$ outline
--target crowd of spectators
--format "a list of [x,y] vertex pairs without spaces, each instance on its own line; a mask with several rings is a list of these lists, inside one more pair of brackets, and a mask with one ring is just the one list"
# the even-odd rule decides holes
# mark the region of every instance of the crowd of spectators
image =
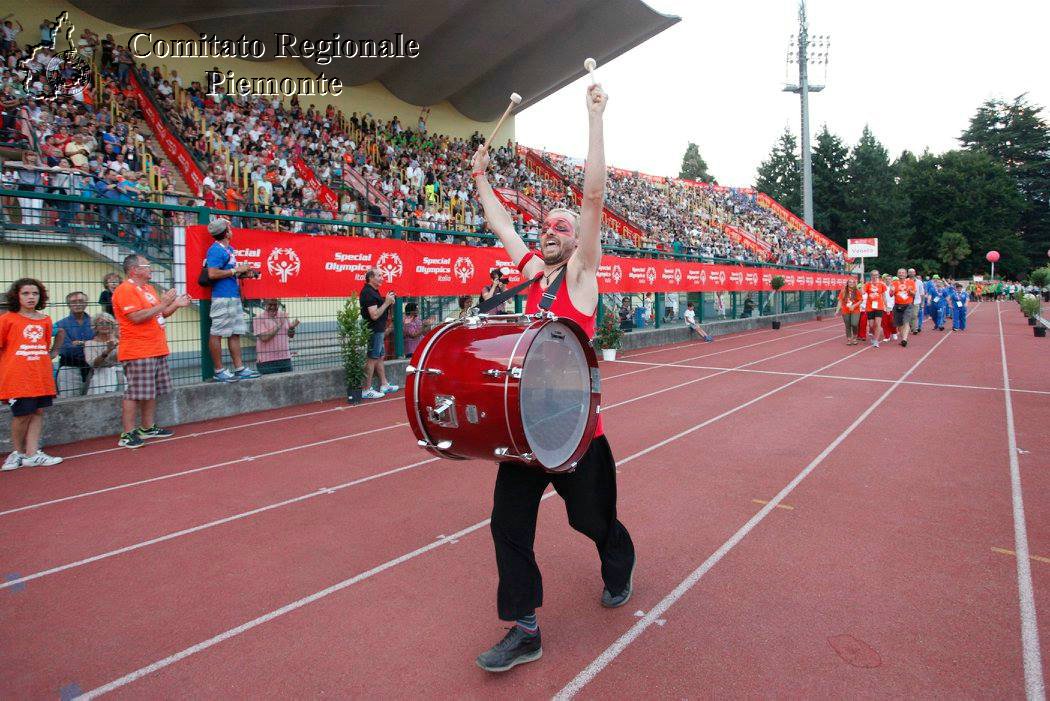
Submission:
[[[142,122],[137,102],[126,89],[129,71],[133,65],[128,48],[117,45],[111,34],[101,38],[89,29],[84,29],[75,43],[78,57],[94,71],[84,79],[68,60],[61,63],[60,73],[63,83],[76,88],[53,97],[44,71],[58,52],[54,47],[54,21],[41,21],[38,36],[33,36],[15,19],[6,19],[3,26],[3,40],[0,46],[0,101],[4,107],[0,144],[12,149],[22,149],[20,160],[6,160],[0,180],[5,187],[22,191],[98,197],[114,204],[86,208],[75,202],[56,202],[46,205],[32,197],[18,198],[19,222],[32,225],[51,224],[65,229],[82,224],[100,225],[114,233],[143,239],[161,214],[127,206],[146,199],[174,204],[190,194],[176,190],[176,174],[163,166],[153,178],[146,170],[145,154],[155,159],[147,145],[150,130]],[[13,207],[5,207],[4,216],[14,220]],[[29,47],[43,43],[32,60]]]

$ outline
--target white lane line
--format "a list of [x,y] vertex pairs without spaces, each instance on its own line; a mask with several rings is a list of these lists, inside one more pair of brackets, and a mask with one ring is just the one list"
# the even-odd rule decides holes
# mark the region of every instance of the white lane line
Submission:
[[[279,454],[293,450],[304,449],[337,440],[342,440],[402,426],[407,423],[402,422],[364,432],[297,446],[272,452],[255,455],[206,466],[168,474],[146,479],[119,484],[108,487],[0,511],[0,517],[78,499],[182,476]],[[717,354],[768,343],[773,341],[765,341],[758,343],[719,351]],[[773,340],[782,340],[814,332],[808,331],[781,337]],[[601,379],[605,381],[632,374],[639,370]],[[371,403],[378,404],[387,401],[403,400],[404,397],[390,400],[379,400]],[[712,354],[705,354],[684,360],[694,360]],[[315,413],[340,410],[344,407],[328,410],[323,410]],[[204,434],[188,434],[184,437]],[[266,422],[276,421],[281,419],[271,419]],[[229,427],[221,430],[228,430],[235,427]],[[646,368],[642,371],[650,370],[654,368]]]
[[[159,441],[152,441],[152,444],[157,444],[197,437],[295,419],[368,406],[372,406],[393,401],[404,401],[403,396],[399,396],[380,400],[373,400],[354,406],[340,406],[292,415],[272,418],[208,430],[192,432]],[[125,451],[125,448],[113,447],[64,456],[64,460],[69,460],[120,451]],[[630,357],[652,353],[678,349],[686,346],[695,345],[702,342],[687,343],[663,347],[657,350],[634,354]],[[727,335],[726,338],[754,335],[758,333],[767,333],[771,330],[767,330],[754,333],[749,332]],[[751,347],[759,343],[731,348],[719,352],[727,352],[734,349]],[[635,373],[629,372],[604,378],[606,380]],[[783,340],[800,334],[796,333],[784,336],[773,340]],[[708,356],[705,355],[684,359],[690,360]],[[802,333],[811,333],[822,329],[818,329]]]
[[[713,370],[733,372],[748,374],[757,374],[783,376],[801,376],[806,373],[752,369],[745,369],[741,367],[731,367],[687,364],[656,364],[637,361],[617,361],[628,362],[641,365],[652,365],[707,370]],[[905,381],[902,385],[955,389],[967,389],[998,392],[1005,391],[1005,387],[914,381]],[[896,381],[891,379],[825,374],[812,375],[816,379],[826,379],[888,384],[892,384]],[[1030,390],[1011,388],[1011,392],[1050,395],[1050,391],[1042,390]]]
[[[435,457],[430,459],[393,469],[374,475],[358,479],[333,488],[320,488],[306,494],[218,519],[202,524],[160,536],[54,567],[1,583],[0,589],[17,586],[42,577],[55,574],[144,548],[153,545],[235,521],[284,506],[294,504],[321,495],[383,477],[389,476],[440,459]],[[677,385],[665,388],[641,397],[636,397],[605,407],[604,411],[644,398],[671,391],[685,385],[691,384],[725,373],[716,373]],[[779,353],[770,357],[750,362],[749,364],[761,362],[802,350],[827,342],[830,338],[807,345]]]
[[1027,701],[1044,701],[1046,691],[1043,676],[1036,607],[1034,597],[1021,479],[1004,336],[1001,315],[997,315],[999,327],[999,342],[1001,355],[1009,460],[1016,559],[1024,675]]
[[840,434],[769,502],[739,529],[696,569],[687,576],[678,586],[605,650],[554,696],[554,699],[565,700],[572,698],[576,695],[650,626],[658,620],[708,572],[770,513],[836,448],[923,362],[954,332],[949,332],[934,345],[852,423]]
[[[776,338],[740,346],[735,346],[717,351],[713,352],[685,358],[677,362],[686,362],[703,358],[710,357],[748,348],[769,344],[803,335],[806,335],[828,330],[821,328],[780,336]],[[614,361],[602,361],[604,362],[629,363],[645,365],[650,365],[653,367],[671,367],[675,365],[671,363],[647,363],[640,361],[618,360]],[[652,368],[644,368],[639,370],[630,371],[607,377],[602,377],[603,382],[616,378],[647,371]]]
[[0,511],[0,517],[114,491],[157,482],[197,473],[235,464],[273,456],[376,433],[408,425],[406,421],[373,429],[323,440],[230,460],[146,479],[115,485],[108,487],[9,509],[4,511]]
[[[681,347],[701,345],[705,342],[701,339],[696,341],[690,341],[662,346],[655,349],[634,353],[634,352],[625,354],[621,357],[638,357],[676,349]],[[732,337],[734,338],[747,337],[765,334],[774,332],[772,329],[757,329],[733,334],[725,334],[724,338]],[[803,322],[807,324],[812,322]]]
[[[152,441],[151,444],[160,444],[234,430],[300,418],[376,405],[391,401],[404,401],[403,396],[371,401],[353,406],[347,405],[279,417],[201,431],[192,432],[178,435],[171,438],[158,441]],[[63,460],[69,460],[120,451],[126,451],[126,448],[114,447],[81,453],[67,456],[63,456]]]
[[[648,398],[667,390],[683,387],[731,372],[737,369],[742,368],[775,359],[779,357],[793,353],[826,343],[834,339],[828,338],[764,358],[748,362],[744,364],[680,383],[669,388],[634,397],[614,404],[607,407],[603,407],[603,411],[619,406]],[[810,374],[800,376],[803,378],[812,376]]]
[[161,536],[38,572],[16,579],[12,579],[0,584],[0,589],[17,586],[39,578],[96,562],[160,543],[246,518],[275,509],[324,495],[328,495],[340,490],[415,468],[442,459],[434,457],[421,461],[357,479],[332,487],[320,488],[312,492],[188,528],[166,534]]
[[[99,687],[88,691],[75,698],[82,699],[92,699],[125,686],[150,674],[286,614],[292,612],[380,573],[463,537],[489,525],[491,519],[486,519],[443,538],[440,538],[424,546],[355,576],[332,585],[315,593],[289,603],[279,608],[152,663]],[[780,387],[755,398],[704,422],[618,461],[621,466],[654,450],[730,415],[804,379],[798,378]],[[818,372],[850,358],[867,349],[862,348],[813,372]],[[555,495],[556,491],[548,490],[541,498],[541,502]]]

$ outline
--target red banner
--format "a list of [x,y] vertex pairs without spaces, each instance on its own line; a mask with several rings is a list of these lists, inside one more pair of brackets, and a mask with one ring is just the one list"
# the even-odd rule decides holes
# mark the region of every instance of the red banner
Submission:
[[542,218],[542,208],[538,201],[531,197],[509,188],[498,188],[494,187],[493,191],[497,198],[504,204],[522,213],[526,221],[530,221],[534,219],[538,220]]
[[[489,281],[488,271],[495,267],[507,268],[512,285],[521,280],[504,248],[409,242],[399,240],[336,236],[313,236],[248,229],[234,229],[238,262],[245,262],[261,273],[261,278],[243,281],[243,294],[247,298],[345,297],[361,290],[367,269],[375,267],[384,272],[387,287],[402,296],[454,296],[479,293]],[[766,269],[665,260],[604,256],[597,275],[601,293],[620,292],[754,291],[769,290],[773,275],[785,276],[785,290],[819,290],[841,288],[848,275]],[[196,285],[196,274],[213,240],[203,225],[187,226],[186,247],[187,284],[187,292],[196,299],[207,299],[211,292]]]
[[305,182],[310,189],[317,193],[317,200],[325,208],[334,213],[338,213],[339,209],[339,205],[338,196],[329,188],[318,180],[315,173],[305,162],[301,157],[297,156],[293,160],[293,166]]
[[802,220],[789,210],[764,193],[757,193],[757,200],[760,205],[774,212],[790,226],[821,242],[827,247],[845,254],[845,249],[825,236]]
[[377,205],[385,216],[389,216],[391,209],[389,200],[377,187],[369,185],[364,176],[355,167],[351,156],[347,154],[344,158],[345,163],[343,167],[343,180],[363,196],[372,204]]
[[168,158],[179,170],[185,183],[194,195],[199,196],[203,194],[202,190],[204,175],[188,151],[176,137],[170,132],[153,104],[140,86],[134,71],[129,71],[129,86],[136,98],[146,121]]
[[730,239],[737,242],[753,251],[762,255],[767,256],[772,252],[771,246],[766,242],[754,236],[748,231],[728,224],[724,226],[724,231]]

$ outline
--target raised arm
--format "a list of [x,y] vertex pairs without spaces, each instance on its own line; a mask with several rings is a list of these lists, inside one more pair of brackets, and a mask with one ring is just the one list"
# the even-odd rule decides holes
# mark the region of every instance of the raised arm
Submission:
[[504,247],[516,265],[528,252],[528,247],[515,230],[512,218],[497,198],[487,178],[487,169],[489,165],[489,150],[482,146],[477,151],[472,160],[472,175],[475,185],[478,199],[482,205],[487,227],[498,236]]
[[606,179],[606,167],[604,154],[603,113],[609,97],[598,84],[593,84],[588,87],[586,99],[589,125],[588,153],[585,167],[580,221],[579,244],[576,257],[581,268],[588,271],[597,271],[601,256],[601,245],[600,234]]

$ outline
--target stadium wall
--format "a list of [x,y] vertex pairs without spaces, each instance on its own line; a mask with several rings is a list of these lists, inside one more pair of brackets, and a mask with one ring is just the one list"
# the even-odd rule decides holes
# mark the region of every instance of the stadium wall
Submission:
[[[90,28],[102,38],[108,33],[112,34],[117,43],[126,45],[129,37],[137,31],[151,32],[154,40],[193,40],[199,36],[185,25],[174,25],[157,29],[143,29],[124,27],[106,22],[68,3],[51,0],[13,0],[5,6],[25,27],[17,40],[20,45],[37,43],[39,36],[39,22],[45,18],[54,19],[60,12],[67,11],[76,28],[74,38],[78,37],[84,28]],[[414,126],[422,106],[412,105],[397,98],[377,81],[359,86],[345,86],[340,97],[300,98],[303,108],[313,104],[321,108],[330,103],[348,116],[354,112],[371,114],[377,119],[387,120],[397,115],[403,123]],[[150,58],[140,61],[145,65],[177,70],[184,81],[196,80],[204,81],[204,72],[218,65],[222,70],[232,70],[240,77],[270,77],[311,78],[315,75],[297,59],[286,59],[263,61],[200,59],[187,58],[167,59]],[[428,131],[468,138],[476,129],[487,135],[496,122],[478,122],[465,117],[447,102],[432,106],[428,121]],[[510,117],[497,135],[496,143],[503,143],[515,135],[514,118]],[[427,58],[425,44],[416,62],[419,67],[419,80],[426,80]],[[58,49],[65,49],[64,36],[58,39]],[[336,65],[340,59],[336,59],[327,68]]]
[[[200,383],[176,386],[172,393],[157,399],[157,420],[160,425],[171,426],[296,405],[304,412],[312,411],[311,403],[341,399],[347,395],[342,367],[331,367],[265,376],[249,382],[229,383]],[[112,436],[115,442],[120,429],[121,402],[116,394],[64,398],[46,411],[42,445],[46,447],[93,438]],[[810,310],[779,315],[705,322],[704,329],[716,336],[769,326],[775,318],[789,324],[812,320],[817,312]],[[696,338],[688,327],[677,325],[658,329],[639,330],[623,335],[622,350],[684,342]],[[390,382],[404,386],[406,359],[386,361],[386,373]],[[0,451],[10,452],[10,412],[0,412]],[[403,391],[391,396],[398,401],[404,401]],[[347,426],[353,426],[352,417],[348,416]]]

